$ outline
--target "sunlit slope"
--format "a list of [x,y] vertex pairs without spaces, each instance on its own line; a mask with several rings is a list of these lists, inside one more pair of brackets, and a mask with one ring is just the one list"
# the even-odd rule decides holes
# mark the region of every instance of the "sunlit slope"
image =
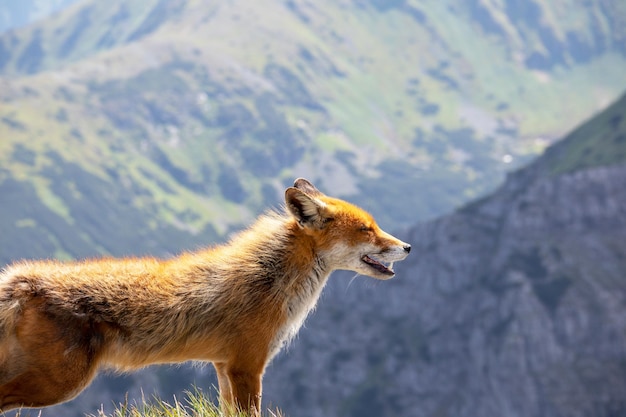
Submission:
[[[0,184],[13,190],[1,222],[11,234],[47,242],[39,252],[3,241],[14,256],[81,256],[86,253],[170,252],[227,234],[267,207],[280,205],[284,187],[297,176],[307,176],[329,192],[348,197],[369,208],[388,228],[409,224],[456,206],[494,186],[513,162],[532,154],[614,99],[626,85],[624,4],[599,0],[578,8],[568,2],[532,3],[520,9],[513,0],[498,4],[471,2],[298,2],[119,0],[105,2],[85,0],[48,19],[0,36]],[[42,228],[41,212],[55,219]],[[38,207],[43,211],[30,214],[25,207]]]

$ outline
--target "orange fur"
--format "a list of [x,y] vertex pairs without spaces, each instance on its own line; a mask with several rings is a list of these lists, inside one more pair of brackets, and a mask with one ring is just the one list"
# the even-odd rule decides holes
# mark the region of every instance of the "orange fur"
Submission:
[[255,224],[235,237],[227,244],[165,260],[150,258],[102,259],[77,262],[38,261],[16,263],[0,274],[0,412],[17,407],[42,407],[71,399],[87,386],[100,368],[131,370],[151,364],[195,360],[212,362],[216,368],[222,404],[259,413],[262,375],[267,364],[288,340],[295,335],[308,313],[313,309],[330,273],[337,269],[346,269],[381,279],[393,277],[393,271],[383,264],[405,259],[411,247],[382,231],[368,213],[344,201],[325,196],[306,180],[299,179],[285,193],[287,214],[270,213],[260,217]]

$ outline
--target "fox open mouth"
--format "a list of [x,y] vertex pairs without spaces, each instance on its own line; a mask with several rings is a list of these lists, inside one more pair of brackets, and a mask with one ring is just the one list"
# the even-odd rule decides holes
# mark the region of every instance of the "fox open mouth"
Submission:
[[391,269],[394,263],[390,263],[388,267],[383,264],[375,259],[365,254],[361,259],[365,263],[380,273],[390,276],[394,275],[396,273]]

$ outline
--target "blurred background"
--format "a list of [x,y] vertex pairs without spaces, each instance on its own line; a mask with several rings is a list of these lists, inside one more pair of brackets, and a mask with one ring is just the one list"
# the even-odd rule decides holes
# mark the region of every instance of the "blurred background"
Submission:
[[[320,303],[295,342],[267,368],[263,403],[280,407],[288,416],[626,416],[626,96],[626,3],[621,0],[265,0],[2,0],[0,7],[0,267],[21,258],[77,259],[105,255],[149,255],[167,257],[226,239],[267,209],[281,207],[284,188],[303,175],[329,195],[345,198],[371,211],[381,226],[414,246],[410,258],[396,266],[397,278],[383,283],[339,273],[332,277]],[[152,367],[127,376],[102,376],[73,402],[43,411],[41,416],[81,416],[132,398],[179,395],[193,384],[211,392],[215,378],[211,367]]]

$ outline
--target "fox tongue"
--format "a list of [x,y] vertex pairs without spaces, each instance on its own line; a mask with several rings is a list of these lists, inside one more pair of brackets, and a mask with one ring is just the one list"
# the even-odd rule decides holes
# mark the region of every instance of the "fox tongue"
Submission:
[[362,261],[369,265],[373,268],[382,273],[388,275],[392,275],[394,274],[393,270],[392,270],[384,265],[378,261],[366,255],[362,257]]

